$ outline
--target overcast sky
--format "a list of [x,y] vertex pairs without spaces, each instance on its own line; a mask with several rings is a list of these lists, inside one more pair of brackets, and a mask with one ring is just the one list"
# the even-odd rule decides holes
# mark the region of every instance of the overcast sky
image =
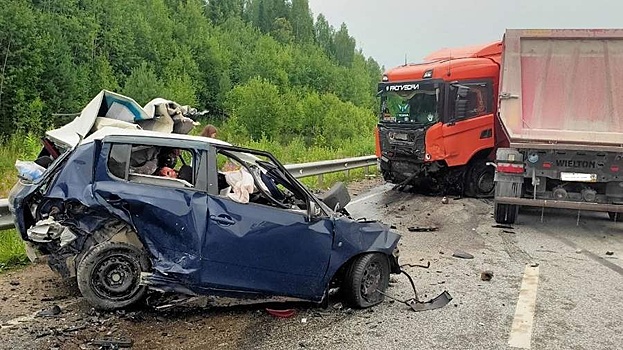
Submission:
[[343,21],[347,24],[350,33],[357,41],[358,47],[363,49],[365,55],[374,57],[380,64],[388,68],[404,63],[405,53],[409,62],[418,62],[430,52],[445,47],[457,47],[485,43],[501,39],[505,28],[623,28],[623,1],[617,0],[436,0],[429,1],[409,0],[308,0],[315,17],[319,13],[323,13],[330,23],[338,29]]

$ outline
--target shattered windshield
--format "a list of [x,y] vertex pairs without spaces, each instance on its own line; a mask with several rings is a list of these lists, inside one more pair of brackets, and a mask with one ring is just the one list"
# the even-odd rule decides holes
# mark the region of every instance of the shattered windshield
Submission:
[[439,121],[440,109],[439,111],[440,89],[436,84],[403,83],[399,84],[385,85],[380,93],[381,95],[381,109],[380,122],[409,123],[424,125],[430,125]]

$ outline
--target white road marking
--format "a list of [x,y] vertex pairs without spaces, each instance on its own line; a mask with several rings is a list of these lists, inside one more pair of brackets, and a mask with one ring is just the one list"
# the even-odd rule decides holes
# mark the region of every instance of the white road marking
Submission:
[[509,346],[517,348],[530,349],[531,345],[532,330],[536,304],[537,290],[539,274],[539,267],[535,267],[527,266],[524,273],[518,300],[509,338]]
[[369,199],[382,194],[386,193],[388,191],[381,191],[383,192],[379,192],[368,195],[357,199],[347,204],[349,205],[354,205],[361,202]]

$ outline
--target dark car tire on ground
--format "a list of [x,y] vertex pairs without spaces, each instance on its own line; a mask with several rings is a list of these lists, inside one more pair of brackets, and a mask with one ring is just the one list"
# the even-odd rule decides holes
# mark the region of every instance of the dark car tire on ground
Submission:
[[377,289],[383,292],[387,289],[389,282],[390,267],[388,258],[386,255],[378,253],[372,253],[357,257],[351,264],[345,277],[344,284],[344,295],[348,303],[355,308],[367,308],[380,303],[384,300],[384,295],[378,292]]
[[495,221],[499,224],[514,224],[518,215],[519,207],[520,206],[507,204],[502,204],[494,203],[494,213]]
[[77,283],[82,294],[95,308],[103,310],[112,310],[124,308],[140,301],[145,295],[147,288],[139,284],[141,272],[150,270],[150,262],[146,254],[140,249],[127,243],[113,242],[103,242],[93,247],[78,264],[77,271]]

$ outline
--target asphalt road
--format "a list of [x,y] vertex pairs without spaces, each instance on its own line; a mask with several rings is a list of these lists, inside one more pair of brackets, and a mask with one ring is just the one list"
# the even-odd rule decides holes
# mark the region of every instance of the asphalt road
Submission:
[[[35,269],[46,278],[48,293],[61,296],[64,304],[62,323],[70,326],[87,320],[91,323],[83,330],[41,336],[41,331],[58,326],[59,319],[42,319],[24,320],[19,327],[0,328],[0,347],[13,348],[22,344],[25,348],[91,348],[88,341],[106,336],[133,339],[134,348],[230,349],[512,349],[508,342],[530,349],[619,349],[623,343],[623,261],[623,223],[611,223],[603,213],[580,213],[554,210],[523,210],[516,225],[511,229],[494,228],[491,202],[473,199],[452,199],[444,205],[439,198],[392,191],[387,184],[356,195],[348,208],[354,216],[378,219],[395,226],[403,235],[401,242],[401,263],[420,264],[432,263],[429,269],[406,267],[414,278],[421,298],[430,298],[446,290],[454,297],[449,306],[436,310],[416,313],[403,304],[389,301],[368,310],[352,310],[340,307],[339,300],[334,300],[328,310],[301,306],[293,318],[277,319],[266,314],[262,307],[227,309],[200,309],[187,307],[165,312],[133,311],[132,316],[115,314],[93,315],[86,303],[48,274],[45,266],[39,266],[6,276],[0,276],[0,293],[12,279],[26,282]],[[35,289],[30,300],[27,293],[2,301],[0,322],[6,325],[17,318],[47,306]],[[399,299],[410,299],[413,294],[406,278],[400,276],[387,292]],[[433,232],[411,232],[407,229],[414,226],[433,226],[439,229]],[[462,250],[475,256],[469,260],[452,257],[454,250]],[[492,281],[481,281],[481,271],[493,271]],[[21,303],[28,306],[25,311],[14,308]]]

